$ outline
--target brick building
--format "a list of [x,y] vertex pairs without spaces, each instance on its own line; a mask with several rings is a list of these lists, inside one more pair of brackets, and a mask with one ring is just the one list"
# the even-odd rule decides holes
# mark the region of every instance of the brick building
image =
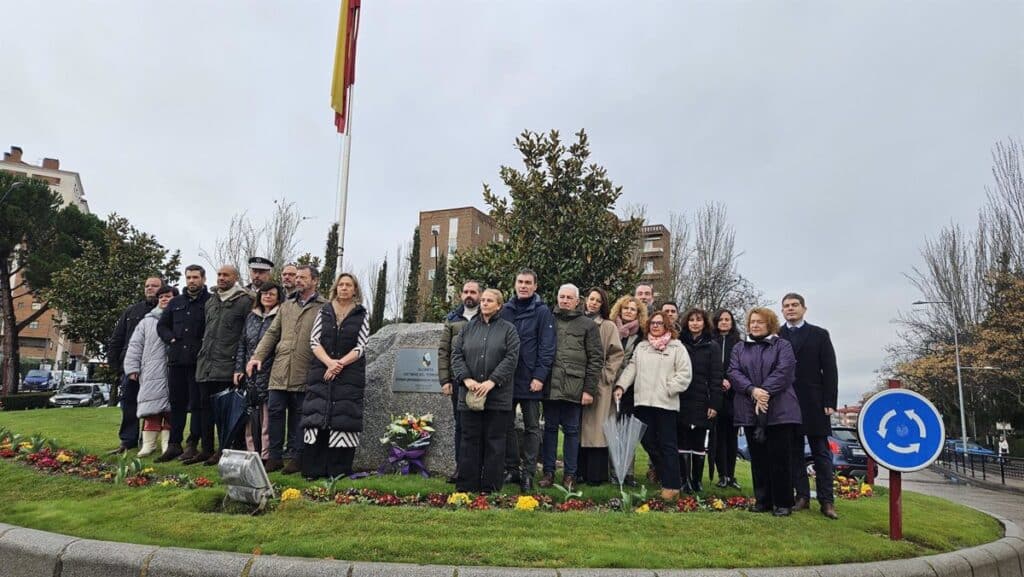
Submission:
[[[60,312],[50,309],[31,322],[19,335],[19,345],[22,362],[27,365],[45,364],[50,365],[55,369],[67,367],[71,358],[82,358],[86,352],[83,344],[71,342],[60,329]],[[63,204],[73,204],[85,213],[89,211],[79,173],[60,169],[59,159],[45,158],[37,165],[24,161],[21,147],[12,146],[9,152],[5,152],[0,165],[0,170],[32,178],[46,181],[52,190],[61,194]],[[15,291],[14,302],[15,318],[20,322],[40,310],[43,304],[37,301],[23,288]],[[18,286],[22,281],[21,274],[16,274],[11,278],[12,286]],[[7,329],[0,318],[0,335]]]
[[659,297],[658,289],[669,270],[670,246],[670,232],[664,225],[658,224],[644,225],[641,230],[640,265],[643,280],[653,284],[656,292],[655,296]]
[[497,231],[493,218],[473,207],[454,208],[420,212],[419,219],[420,252],[419,257],[421,274],[419,282],[421,300],[427,300],[432,290],[436,267],[441,256],[445,256],[449,261],[456,251],[487,244],[491,242],[504,242],[504,235]]

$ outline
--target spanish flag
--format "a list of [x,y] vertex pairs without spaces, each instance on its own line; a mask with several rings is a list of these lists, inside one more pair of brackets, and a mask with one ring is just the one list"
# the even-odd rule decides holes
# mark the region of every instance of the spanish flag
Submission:
[[346,125],[349,89],[354,83],[356,47],[356,39],[358,27],[360,0],[342,0],[340,12],[338,34],[331,94],[331,105],[335,113],[335,124],[339,133],[345,133]]

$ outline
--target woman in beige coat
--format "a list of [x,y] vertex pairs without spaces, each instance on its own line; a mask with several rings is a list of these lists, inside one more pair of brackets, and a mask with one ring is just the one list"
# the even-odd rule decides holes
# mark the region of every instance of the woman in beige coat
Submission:
[[623,350],[616,326],[612,321],[608,320],[610,307],[607,294],[603,289],[595,287],[587,291],[584,306],[584,313],[598,324],[604,358],[604,363],[598,386],[598,392],[593,403],[582,408],[581,443],[578,471],[581,478],[589,485],[600,485],[608,480],[609,464],[607,442],[603,430],[603,423],[616,412],[612,402],[611,388],[617,377],[623,361]]

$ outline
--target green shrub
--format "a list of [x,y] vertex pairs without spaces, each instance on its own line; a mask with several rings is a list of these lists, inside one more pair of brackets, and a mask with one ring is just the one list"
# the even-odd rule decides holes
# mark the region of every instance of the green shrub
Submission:
[[5,411],[46,408],[49,407],[48,400],[55,393],[51,391],[49,392],[42,392],[22,393],[0,397],[0,403]]

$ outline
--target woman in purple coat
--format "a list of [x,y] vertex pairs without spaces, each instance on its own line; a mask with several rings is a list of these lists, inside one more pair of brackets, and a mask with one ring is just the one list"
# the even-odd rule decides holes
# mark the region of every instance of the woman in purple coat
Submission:
[[801,414],[794,387],[796,360],[790,343],[778,337],[779,321],[774,312],[766,308],[753,308],[747,315],[747,338],[735,345],[731,358],[728,376],[734,390],[734,425],[743,426],[748,442],[756,503],[753,511],[759,512],[773,511],[774,516],[789,516],[794,503],[794,488],[791,473],[789,445],[801,421]]

